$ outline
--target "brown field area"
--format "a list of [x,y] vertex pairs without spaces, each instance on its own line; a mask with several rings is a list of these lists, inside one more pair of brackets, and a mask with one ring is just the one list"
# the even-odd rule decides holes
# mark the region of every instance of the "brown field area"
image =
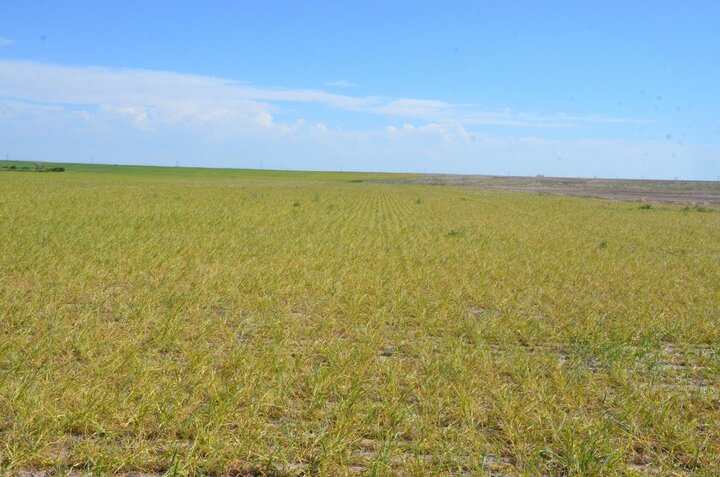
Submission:
[[568,196],[593,197],[622,200],[707,206],[720,206],[720,181],[655,180],[603,179],[578,178],[534,177],[434,174],[426,174],[408,179],[403,179],[398,182],[409,184],[442,185],[463,186],[491,190],[501,190],[517,192],[528,192]]

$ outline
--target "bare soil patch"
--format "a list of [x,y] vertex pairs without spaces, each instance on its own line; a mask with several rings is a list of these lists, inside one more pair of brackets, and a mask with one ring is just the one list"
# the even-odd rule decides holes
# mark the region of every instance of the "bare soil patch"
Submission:
[[714,181],[599,179],[571,178],[494,176],[435,174],[428,174],[418,177],[385,182],[416,184],[462,186],[491,190],[543,193],[570,196],[586,196],[620,200],[711,206],[720,206],[720,182]]

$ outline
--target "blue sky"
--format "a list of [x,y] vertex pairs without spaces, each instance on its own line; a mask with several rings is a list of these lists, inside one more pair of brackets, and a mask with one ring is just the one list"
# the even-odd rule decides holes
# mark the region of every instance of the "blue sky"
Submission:
[[603,177],[718,179],[720,167],[720,2],[271,2],[108,2],[0,1],[0,156],[27,160],[337,170],[369,170]]

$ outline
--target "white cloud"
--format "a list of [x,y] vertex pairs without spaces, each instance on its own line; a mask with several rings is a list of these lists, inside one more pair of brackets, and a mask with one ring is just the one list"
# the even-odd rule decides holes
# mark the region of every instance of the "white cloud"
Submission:
[[53,113],[63,112],[63,108],[58,105],[30,103],[21,101],[5,100],[0,100],[0,118],[5,117],[9,119],[21,115],[26,117],[30,116],[39,117]]
[[251,124],[260,118],[262,123],[274,108],[271,104],[250,99],[254,95],[245,93],[241,84],[208,77],[173,73],[141,70],[66,67],[26,62],[0,61],[0,95],[20,103],[99,107],[99,112],[130,117],[138,126],[147,127],[150,123],[203,122],[225,120],[232,117]]
[[141,129],[147,128],[149,120],[149,114],[147,110],[141,107],[137,107],[127,106],[121,107],[109,105],[100,105],[100,110],[103,112],[131,119],[134,124]]
[[390,102],[382,106],[376,107],[372,110],[378,113],[391,115],[426,119],[447,116],[451,116],[455,108],[450,104],[442,101],[422,99],[398,99]]
[[15,101],[52,104],[87,105],[106,105],[108,111],[145,111],[145,115],[130,114],[138,126],[147,127],[152,123],[234,121],[240,123],[269,125],[268,116],[284,110],[291,103],[316,104],[336,109],[379,116],[388,116],[468,126],[489,126],[556,128],[570,127],[585,123],[610,122],[631,122],[637,120],[621,118],[606,118],[591,116],[543,115],[515,112],[510,110],[484,111],[467,104],[457,104],[431,99],[405,98],[388,98],[377,96],[350,96],[309,89],[291,89],[260,87],[237,81],[207,76],[161,71],[91,67],[75,67],[29,62],[0,60],[0,96]]
[[[0,60],[0,143],[10,152],[17,150],[30,160],[55,160],[76,161],[92,157],[101,162],[154,163],[248,167],[285,168],[407,171],[437,171],[474,173],[672,177],[714,177],[720,173],[718,147],[669,146],[666,142],[632,142],[599,140],[552,140],[539,135],[546,128],[566,128],[607,123],[632,124],[637,119],[562,114],[535,114],[511,110],[485,111],[473,105],[418,98],[396,98],[336,94],[321,90],[272,88],[207,76],[158,71],[65,66]],[[301,109],[307,105],[339,110],[375,120],[362,130],[348,130],[319,108]],[[489,135],[485,126],[506,126],[507,135]]]
[[561,113],[550,115],[543,115],[515,112],[507,108],[501,111],[494,112],[480,111],[467,104],[454,104],[436,100],[410,99],[398,99],[384,105],[373,108],[374,112],[387,115],[409,117],[440,122],[460,124],[467,126],[495,126],[518,127],[551,128],[567,128],[586,123],[592,124],[601,123],[640,124],[648,121],[631,118],[609,118],[594,116],[574,116]]
[[334,81],[326,81],[323,83],[327,86],[336,87],[346,88],[351,87],[355,87],[360,86],[356,84],[346,80],[336,80]]
[[12,40],[0,37],[0,47],[7,46],[15,42],[12,41]]

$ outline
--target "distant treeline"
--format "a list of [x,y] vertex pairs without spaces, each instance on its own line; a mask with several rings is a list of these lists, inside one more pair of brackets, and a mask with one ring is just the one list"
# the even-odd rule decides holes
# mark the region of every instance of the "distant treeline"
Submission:
[[0,169],[7,170],[19,171],[42,172],[64,172],[66,168],[62,167],[45,167],[45,165],[40,163],[35,163],[34,167],[28,166],[6,165],[0,166]]

